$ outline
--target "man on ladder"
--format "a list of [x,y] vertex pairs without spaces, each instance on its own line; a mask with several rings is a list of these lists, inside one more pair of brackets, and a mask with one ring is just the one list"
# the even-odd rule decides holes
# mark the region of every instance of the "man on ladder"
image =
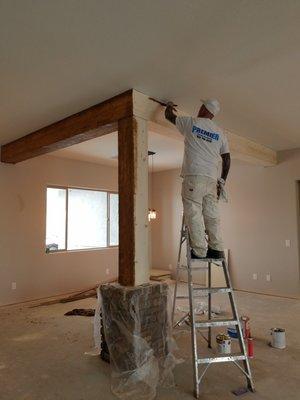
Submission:
[[[189,299],[189,313],[180,319],[174,326],[180,325],[184,321],[190,321],[194,376],[194,396],[199,399],[201,382],[209,366],[215,363],[232,362],[245,374],[248,389],[254,392],[254,385],[240,321],[227,263],[224,256],[223,245],[220,232],[220,222],[218,208],[218,199],[221,195],[225,197],[224,187],[230,166],[230,156],[227,140],[223,132],[212,120],[220,108],[218,100],[206,100],[199,111],[197,118],[176,116],[174,103],[168,103],[165,112],[166,118],[175,125],[185,138],[185,149],[182,170],[183,181],[182,194],[184,210],[184,217],[182,223],[177,265],[172,318],[173,324],[177,299]],[[212,328],[235,326],[238,334],[239,353],[217,354],[212,350]],[[229,296],[232,317],[214,319],[212,315],[212,297],[213,293],[222,293]],[[198,269],[203,269],[202,264],[207,264],[208,276],[208,287],[194,286],[192,272]],[[197,317],[195,306],[195,300],[204,295],[208,297],[208,319],[204,320]],[[202,334],[212,352],[211,356],[207,357],[198,352],[197,332],[208,328],[207,338]],[[213,285],[211,272],[216,260],[220,260],[216,264],[223,269],[225,281],[225,287],[217,287]],[[179,271],[187,271],[188,296],[178,296],[177,291],[179,279]],[[186,265],[181,265],[181,250],[184,243],[186,243]],[[220,159],[222,159],[222,165],[221,178],[218,179],[218,168]],[[208,235],[208,249],[206,248],[205,229]],[[205,366],[201,373],[200,366]]]
[[[172,102],[167,103],[165,114],[166,119],[173,123],[184,137],[185,148],[181,175],[183,178],[182,193],[185,221],[189,231],[192,251],[190,256],[194,259],[202,259],[207,258],[220,259],[224,258],[223,244],[220,229],[220,220],[218,208],[218,199],[221,193],[224,189],[225,182],[230,168],[230,156],[228,142],[223,130],[212,121],[214,117],[220,110],[220,106],[218,100],[205,100],[200,109],[197,118],[193,118],[188,116],[178,116],[173,112],[176,111]],[[222,159],[222,166],[221,177],[219,178],[219,169],[220,159]],[[205,237],[205,230],[208,235],[208,250]]]

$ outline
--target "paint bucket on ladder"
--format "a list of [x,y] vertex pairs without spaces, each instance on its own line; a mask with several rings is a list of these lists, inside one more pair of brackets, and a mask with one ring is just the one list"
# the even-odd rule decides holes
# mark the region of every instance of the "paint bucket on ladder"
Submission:
[[231,339],[229,335],[221,333],[216,336],[216,340],[219,353],[222,354],[230,354],[231,352]]
[[286,346],[286,340],[285,329],[279,328],[271,328],[271,332],[270,333],[272,337],[271,340],[271,346],[278,349],[284,349]]

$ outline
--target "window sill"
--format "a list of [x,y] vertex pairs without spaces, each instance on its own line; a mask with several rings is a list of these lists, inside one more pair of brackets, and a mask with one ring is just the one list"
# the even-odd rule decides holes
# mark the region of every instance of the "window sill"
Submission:
[[110,247],[93,248],[83,249],[65,250],[57,250],[46,252],[45,250],[45,254],[47,255],[52,254],[71,253],[85,252],[96,251],[103,251],[116,249],[120,246],[108,246]]

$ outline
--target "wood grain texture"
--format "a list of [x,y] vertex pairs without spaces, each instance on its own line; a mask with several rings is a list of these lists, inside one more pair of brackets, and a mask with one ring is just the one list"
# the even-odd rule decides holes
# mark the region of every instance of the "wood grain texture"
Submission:
[[135,281],[134,257],[135,253],[134,249],[135,245],[134,224],[134,186],[135,182],[134,171],[134,137],[135,123],[133,118],[125,118],[127,119],[120,120],[118,126],[118,160],[119,198],[119,284],[126,286],[133,286]]
[[1,149],[1,161],[7,163],[17,163],[28,159],[73,145],[106,134],[113,132],[117,130],[117,120],[133,115],[132,94],[132,89],[112,98],[48,126],[40,129],[21,138],[2,146]]
[[134,286],[148,282],[150,277],[148,250],[148,222],[147,218],[148,208],[148,175],[147,134],[146,121],[134,117],[130,117],[119,121],[118,136],[119,170],[119,284],[126,286]]

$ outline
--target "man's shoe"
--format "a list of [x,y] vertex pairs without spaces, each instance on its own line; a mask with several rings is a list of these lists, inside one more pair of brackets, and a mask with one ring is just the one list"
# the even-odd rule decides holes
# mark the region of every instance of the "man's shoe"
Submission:
[[225,257],[224,251],[215,250],[210,248],[209,247],[207,253],[206,258],[215,259],[224,259]]
[[205,259],[208,257],[206,256],[201,257],[196,255],[193,249],[191,251],[191,259],[201,259],[199,260],[204,259]]

